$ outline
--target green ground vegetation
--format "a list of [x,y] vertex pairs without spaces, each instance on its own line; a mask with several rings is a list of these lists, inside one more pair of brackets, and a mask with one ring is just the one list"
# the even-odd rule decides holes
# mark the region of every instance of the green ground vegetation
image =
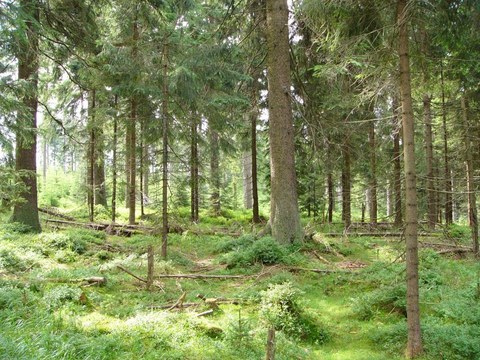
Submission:
[[[263,359],[267,329],[272,326],[277,329],[277,359],[402,359],[406,340],[405,297],[403,246],[401,239],[381,237],[332,238],[319,234],[309,241],[284,247],[267,237],[259,238],[251,234],[246,216],[230,219],[226,216],[221,224],[208,220],[205,224],[179,234],[171,234],[168,260],[155,258],[155,281],[151,290],[146,289],[145,284],[119,269],[118,264],[142,278],[146,277],[148,244],[160,248],[159,236],[140,234],[129,237],[108,236],[103,232],[73,228],[55,229],[46,227],[43,234],[29,234],[24,227],[14,224],[1,225],[0,233],[0,359]],[[480,264],[467,255],[439,254],[438,250],[425,248],[420,251],[420,280],[423,334],[425,345],[424,359],[480,359]],[[434,238],[423,241],[463,243],[467,237],[463,227],[456,226]],[[223,279],[181,279],[160,278],[159,274],[236,274],[243,277]],[[183,309],[161,308],[175,302],[185,293],[184,303],[198,303]],[[198,236],[195,231],[218,226],[218,234]],[[100,286],[82,281],[91,277],[105,277],[108,281]],[[220,235],[222,228],[239,235],[231,236]],[[214,310],[209,316],[196,316],[206,310]],[[199,298],[218,299],[214,305]],[[327,270],[322,273],[308,270]]]

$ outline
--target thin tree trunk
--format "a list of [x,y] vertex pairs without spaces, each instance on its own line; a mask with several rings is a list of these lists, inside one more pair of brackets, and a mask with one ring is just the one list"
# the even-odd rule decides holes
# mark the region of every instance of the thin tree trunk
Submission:
[[398,115],[398,104],[395,98],[393,104],[393,109],[394,113],[393,122],[394,127],[393,136],[393,161],[394,165],[393,174],[394,200],[394,213],[395,211],[394,225],[399,228],[402,224],[402,202],[401,179],[401,164],[400,141],[400,137],[401,125],[399,130],[398,128],[399,122]]
[[[375,129],[375,122],[371,121],[369,125],[369,135],[370,157],[370,182],[369,186],[370,190],[369,195],[369,210],[370,222],[375,225],[377,222],[378,205],[377,204],[377,188],[376,165],[376,152]],[[373,108],[371,113],[374,114]]]
[[39,4],[37,0],[20,0],[19,5],[25,15],[23,21],[25,25],[25,37],[21,38],[19,43],[18,68],[18,79],[26,81],[29,85],[28,93],[20,100],[23,106],[18,112],[17,117],[18,129],[16,133],[16,148],[15,167],[16,171],[29,171],[21,176],[21,180],[27,189],[21,195],[26,202],[16,203],[13,210],[12,221],[21,223],[30,226],[33,232],[41,232],[41,227],[38,214],[36,163],[36,154],[37,136],[36,132],[37,124],[38,86],[38,70],[39,66],[38,51],[39,46],[38,41],[38,36],[36,32],[36,24],[39,20]]
[[247,150],[243,152],[242,160],[243,178],[243,191],[244,207],[247,209],[252,209],[253,205],[252,186],[253,181],[252,180],[252,163],[251,165],[252,159],[251,152]]
[[87,181],[88,189],[87,201],[89,210],[89,220],[94,223],[94,204],[95,182],[95,105],[95,90],[92,90],[89,95],[88,113],[89,131],[90,137],[89,141],[88,154],[88,177]]
[[266,360],[275,360],[275,350],[276,346],[275,341],[275,328],[271,327],[273,328],[269,328],[267,335],[266,354]]
[[430,230],[435,228],[437,214],[436,205],[436,199],[434,178],[433,161],[433,141],[432,126],[431,103],[431,96],[425,94],[423,99],[424,111],[425,133],[426,166],[427,174],[427,193],[428,215],[428,223]]
[[268,83],[269,126],[271,177],[271,210],[269,223],[274,238],[281,243],[289,243],[303,238],[303,231],[301,226],[298,205],[295,165],[294,131],[292,115],[290,89],[291,85],[290,76],[290,68],[288,14],[287,0],[267,0],[266,4],[267,14],[267,57],[268,69],[267,73]]
[[445,93],[444,84],[443,69],[442,65],[441,74],[442,98],[442,120],[444,140],[444,157],[445,179],[445,221],[447,225],[451,224],[453,221],[453,213],[452,190],[452,184],[450,170],[449,162],[448,143],[448,138],[447,123],[446,114]]
[[140,125],[141,123],[141,127],[140,134],[141,132],[140,143],[140,164],[139,171],[140,171],[139,175],[140,199],[140,203],[141,217],[145,216],[144,209],[144,187],[143,189],[144,183],[144,135],[145,137],[144,130],[144,120],[141,120]]
[[214,216],[219,216],[221,211],[220,194],[220,183],[219,160],[219,139],[218,132],[209,125],[209,132],[211,152],[210,165],[210,174],[211,196],[211,203]]
[[48,159],[47,156],[48,158],[47,152],[48,154],[48,147],[47,142],[45,137],[43,137],[42,142],[42,156],[43,164],[42,162],[43,167],[42,172],[43,185],[43,189],[47,188],[46,187],[47,177]]
[[163,131],[163,141],[162,164],[162,238],[162,257],[166,259],[167,255],[168,228],[169,224],[168,217],[168,138],[169,124],[168,103],[169,99],[168,84],[168,69],[169,63],[168,44],[165,38],[163,46],[163,83],[162,96],[163,94],[162,105]]
[[398,0],[397,5],[397,11],[399,31],[399,43],[398,47],[400,76],[400,86],[402,109],[404,156],[405,189],[406,209],[405,219],[406,263],[407,303],[407,316],[408,338],[406,353],[407,358],[413,358],[419,356],[423,351],[420,324],[419,294],[418,273],[418,241],[417,237],[418,227],[418,217],[416,183],[415,153],[414,136],[414,121],[412,105],[410,71],[408,48],[408,29],[407,0]]
[[345,228],[349,228],[351,224],[351,162],[350,149],[349,136],[347,135],[342,149],[343,155],[342,180],[342,216]]
[[198,166],[198,127],[196,117],[194,113],[191,125],[191,159],[190,170],[191,202],[191,221],[195,223],[199,221],[199,209],[198,178]]
[[[251,167],[252,199],[252,207],[253,223],[259,223],[261,222],[259,214],[258,188],[257,158],[257,137],[256,130],[258,111],[257,106],[255,106],[255,110],[251,115]],[[257,102],[257,92],[255,88],[255,97],[254,101]]]
[[118,101],[118,97],[119,96],[115,95],[114,104],[114,109],[115,113],[113,121],[114,121],[113,128],[113,148],[112,171],[112,217],[111,219],[114,224],[116,220],[116,211],[117,189],[117,160],[118,126],[118,115],[117,111]]
[[327,176],[327,182],[328,202],[328,223],[332,223],[333,221],[333,217],[334,197],[334,191],[333,176],[331,172],[329,172]]
[[479,246],[478,223],[476,199],[476,190],[474,178],[474,164],[471,149],[471,132],[469,120],[468,107],[468,103],[466,100],[464,95],[461,99],[461,104],[464,124],[465,140],[465,154],[466,158],[467,180],[468,206],[469,220],[472,236],[473,250],[475,255],[479,257]]
[[[95,135],[94,150],[94,162],[93,166],[94,172],[94,205],[101,205],[107,208],[107,199],[105,179],[105,159],[104,155],[105,151],[104,146],[104,132],[102,126],[97,123],[98,119],[94,114],[94,118],[93,129]],[[96,91],[94,89],[92,96],[95,103],[95,107],[97,107]],[[94,113],[96,110],[94,108]]]

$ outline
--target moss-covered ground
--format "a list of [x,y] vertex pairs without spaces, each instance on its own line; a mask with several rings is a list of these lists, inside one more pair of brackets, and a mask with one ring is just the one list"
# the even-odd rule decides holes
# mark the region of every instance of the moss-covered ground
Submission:
[[[221,235],[195,235],[193,230],[170,235],[168,259],[155,258],[155,281],[151,290],[146,289],[145,284],[119,269],[118,264],[142,278],[146,277],[148,244],[160,250],[160,238],[152,235],[135,235],[131,237],[108,236],[101,232],[73,228],[57,230],[44,226],[44,233],[34,235],[22,232],[22,228],[14,224],[0,225],[0,359],[264,359],[268,320],[264,317],[267,292],[274,285],[289,284],[297,291],[295,301],[299,311],[293,314],[309,321],[287,320],[293,323],[277,330],[276,359],[402,359],[406,338],[403,244],[400,239],[379,237],[329,237],[318,235],[311,241],[286,247],[278,246],[269,238],[255,239],[241,224],[244,219],[236,221],[204,224],[202,230],[220,225],[243,235],[233,237]],[[479,264],[469,255],[439,255],[438,250],[422,249],[420,256],[420,279],[425,359],[480,359],[480,305]],[[160,274],[207,274],[243,275],[239,278],[205,279],[159,278]],[[175,302],[185,293],[184,303],[198,303],[196,306],[169,309],[161,308]],[[90,277],[106,277],[107,283],[100,286],[82,281]],[[197,295],[218,300],[218,308],[202,301]],[[428,242],[447,242],[452,240],[438,236]],[[197,315],[211,308],[214,313],[204,316]],[[307,269],[328,270],[322,274]],[[463,230],[458,228],[460,242]]]

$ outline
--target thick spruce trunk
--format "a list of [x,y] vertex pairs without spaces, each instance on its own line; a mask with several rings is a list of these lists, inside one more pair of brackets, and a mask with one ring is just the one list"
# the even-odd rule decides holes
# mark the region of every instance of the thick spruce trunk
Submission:
[[167,246],[169,225],[168,212],[168,152],[169,154],[168,145],[169,117],[168,110],[169,93],[168,90],[168,65],[169,58],[168,51],[169,49],[168,44],[165,39],[163,50],[163,83],[162,96],[163,94],[162,105],[163,131],[162,171],[162,249],[161,253],[163,258],[167,258]]
[[271,177],[271,208],[269,224],[274,238],[281,243],[289,243],[303,238],[303,232],[300,222],[298,206],[295,164],[294,131],[292,115],[290,87],[291,87],[290,74],[290,65],[288,19],[288,9],[287,0],[266,0],[267,16],[267,65],[269,120],[270,157]]
[[442,120],[444,147],[444,165],[445,187],[445,221],[447,225],[451,224],[453,221],[453,211],[452,190],[453,186],[451,177],[449,159],[448,139],[447,120],[446,113],[445,92],[443,70],[442,66],[441,75],[442,99]]
[[406,352],[407,358],[413,358],[418,356],[423,352],[420,324],[418,269],[418,217],[416,183],[415,151],[414,138],[414,121],[412,105],[410,71],[408,48],[408,29],[407,0],[398,0],[397,5],[397,19],[399,30],[398,50],[400,75],[400,85],[402,112],[404,156],[405,190],[406,209],[405,216],[406,266],[407,300],[407,316],[408,338]]
[[39,46],[35,23],[39,21],[39,3],[35,0],[20,0],[19,5],[25,15],[25,19],[22,19],[25,25],[25,35],[19,44],[20,47],[18,55],[18,79],[25,81],[30,85],[21,99],[22,107],[18,112],[17,117],[17,124],[19,129],[16,133],[16,146],[15,169],[21,172],[21,180],[26,187],[26,191],[21,194],[22,198],[26,201],[15,204],[12,217],[12,221],[21,223],[30,226],[32,230],[40,233],[41,229],[38,212],[36,164],[36,155],[37,135],[36,131],[37,123],[37,114],[38,96],[37,92],[38,84],[38,73],[39,65],[38,52]]
[[425,133],[426,168],[427,172],[427,194],[428,216],[428,225],[430,229],[434,229],[435,227],[437,215],[435,189],[433,160],[433,140],[432,125],[431,102],[431,96],[425,94],[423,99],[424,111]]

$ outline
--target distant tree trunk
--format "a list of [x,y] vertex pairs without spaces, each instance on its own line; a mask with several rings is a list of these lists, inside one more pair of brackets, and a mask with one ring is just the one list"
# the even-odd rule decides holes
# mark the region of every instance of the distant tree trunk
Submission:
[[90,137],[88,147],[88,172],[87,183],[88,187],[87,200],[89,212],[89,219],[92,223],[94,220],[94,205],[95,183],[95,141],[96,143],[95,134],[95,113],[96,109],[95,94],[95,90],[91,90],[89,94],[88,109],[88,121],[89,135]]
[[334,191],[333,176],[331,172],[329,172],[327,176],[327,183],[328,203],[328,223],[332,223],[333,222],[333,218],[334,198]]
[[445,179],[445,221],[447,225],[451,224],[453,221],[453,213],[452,190],[452,182],[451,178],[449,162],[448,143],[448,136],[446,114],[445,94],[443,72],[443,66],[441,72],[442,99],[442,120],[444,140],[444,157]]
[[407,316],[408,338],[406,353],[407,358],[413,358],[418,356],[423,352],[420,324],[419,294],[418,273],[418,241],[417,237],[418,227],[418,218],[416,184],[415,152],[414,137],[414,121],[412,105],[411,91],[410,68],[408,50],[408,29],[407,0],[398,0],[397,5],[397,18],[399,30],[398,51],[399,57],[400,79],[400,86],[402,109],[404,156],[405,190],[406,208],[405,219],[406,225],[405,230],[406,252],[406,272],[407,294]]
[[303,237],[303,232],[300,222],[297,195],[294,150],[294,131],[292,115],[290,92],[291,83],[290,78],[290,66],[287,0],[267,0],[266,4],[267,14],[267,64],[269,119],[270,156],[271,178],[271,209],[269,223],[271,227],[273,238],[282,243],[290,243]]
[[[254,111],[251,115],[251,168],[252,198],[252,207],[253,223],[260,223],[259,209],[258,192],[258,185],[257,162],[257,137],[256,130],[258,111],[257,106],[255,106]],[[255,87],[254,94],[254,99],[256,105],[258,98],[257,89]]]
[[349,137],[348,134],[345,139],[345,142],[342,148],[343,157],[342,176],[342,217],[344,224],[345,228],[350,227],[351,223],[351,162]]
[[113,126],[113,148],[112,171],[112,217],[111,219],[114,224],[116,220],[116,212],[117,190],[117,156],[118,134],[118,116],[117,111],[118,101],[118,97],[119,96],[115,95],[114,102],[114,108],[115,114],[113,120],[114,121]]
[[129,120],[127,119],[126,131],[125,144],[125,196],[124,194],[125,200],[125,208],[127,208],[128,209],[130,204],[129,199],[130,175],[130,170],[129,166],[130,162],[130,137],[131,139],[130,133],[128,129],[130,125],[128,124]]
[[43,189],[47,188],[46,187],[47,176],[48,160],[48,148],[47,141],[45,137],[43,137],[42,142],[42,171]]
[[[376,153],[375,128],[375,122],[371,121],[369,124],[369,135],[370,157],[370,168],[369,199],[369,210],[370,222],[375,225],[377,222],[378,205],[377,204],[377,188],[376,165]],[[370,114],[374,114],[373,108]]]
[[191,197],[191,221],[195,223],[199,221],[199,170],[198,147],[198,127],[196,118],[196,114],[193,114],[193,118],[191,124],[191,152],[190,175]]
[[394,213],[393,209],[392,192],[392,182],[387,180],[386,191],[386,212],[387,218],[391,219],[390,218],[393,214]]
[[[105,159],[104,136],[104,132],[102,126],[97,123],[97,118],[95,115],[94,120],[94,130],[95,134],[94,151],[94,201],[95,205],[101,205],[107,208],[107,199],[105,179]],[[96,104],[96,93],[93,89],[93,100]]]
[[129,147],[128,154],[128,167],[129,177],[128,192],[129,224],[135,224],[136,193],[136,129],[137,107],[137,101],[134,96],[131,99],[131,113],[128,125],[127,126],[127,132],[129,139],[128,143]]
[[425,133],[426,166],[427,174],[427,192],[428,214],[428,223],[430,230],[435,228],[437,214],[436,205],[436,200],[434,176],[433,161],[433,142],[432,125],[431,102],[431,96],[425,94],[423,99],[424,111]]
[[252,178],[252,157],[250,151],[244,151],[242,158],[243,180],[243,189],[244,207],[247,209],[252,209],[253,205],[252,186],[253,183]]
[[209,132],[211,153],[210,162],[210,175],[211,197],[211,204],[214,216],[219,216],[221,211],[220,194],[220,183],[219,160],[219,137],[218,132],[209,125]]
[[144,154],[145,153],[144,146],[144,135],[145,137],[144,128],[144,120],[142,119],[140,123],[141,128],[140,133],[141,133],[140,142],[140,165],[139,169],[140,173],[139,175],[140,199],[140,212],[142,218],[145,215],[144,208]]
[[21,195],[25,202],[15,204],[12,217],[12,221],[21,223],[30,226],[32,231],[40,232],[41,228],[38,213],[36,166],[36,153],[37,137],[36,130],[37,126],[38,84],[38,72],[39,66],[38,51],[39,45],[36,30],[39,19],[39,2],[36,0],[20,0],[19,5],[23,12],[21,19],[25,26],[25,36],[19,38],[18,65],[18,79],[26,81],[29,85],[27,92],[21,99],[22,107],[17,114],[17,123],[18,129],[16,133],[16,148],[15,167],[16,171],[27,171],[27,173],[21,174],[21,179],[27,188]]
[[168,216],[168,141],[169,122],[168,105],[169,98],[168,85],[168,69],[169,63],[168,44],[165,38],[163,46],[163,72],[162,107],[163,129],[163,141],[162,164],[162,239],[162,251],[161,253],[163,258],[167,258],[167,246],[169,225]]
[[[144,162],[143,177],[143,192],[145,199],[148,199],[149,195],[149,187],[150,167],[150,158],[149,145],[144,145],[143,162]],[[148,200],[147,203],[148,205]]]
[[[128,174],[129,172],[128,194],[129,224],[135,224],[136,196],[136,128],[138,104],[135,94],[132,94],[130,99],[131,113],[129,121],[127,125],[128,149],[127,156],[128,154]],[[137,58],[139,34],[137,18],[137,14],[135,12],[135,17],[133,23],[133,35],[132,56],[133,60]]]
[[394,166],[393,173],[394,203],[394,214],[395,212],[394,225],[399,228],[402,224],[402,206],[401,175],[401,164],[400,141],[400,137],[401,125],[399,129],[398,108],[398,103],[396,99],[394,99],[393,104],[393,109],[394,113],[393,122],[394,127],[393,134],[393,162]]
[[474,178],[474,163],[471,149],[472,145],[471,138],[471,127],[470,127],[468,103],[466,100],[464,95],[461,99],[461,104],[464,124],[465,142],[465,151],[467,175],[468,210],[469,218],[469,222],[471,229],[474,254],[478,257],[479,255],[479,246],[478,223],[476,199],[476,190]]

